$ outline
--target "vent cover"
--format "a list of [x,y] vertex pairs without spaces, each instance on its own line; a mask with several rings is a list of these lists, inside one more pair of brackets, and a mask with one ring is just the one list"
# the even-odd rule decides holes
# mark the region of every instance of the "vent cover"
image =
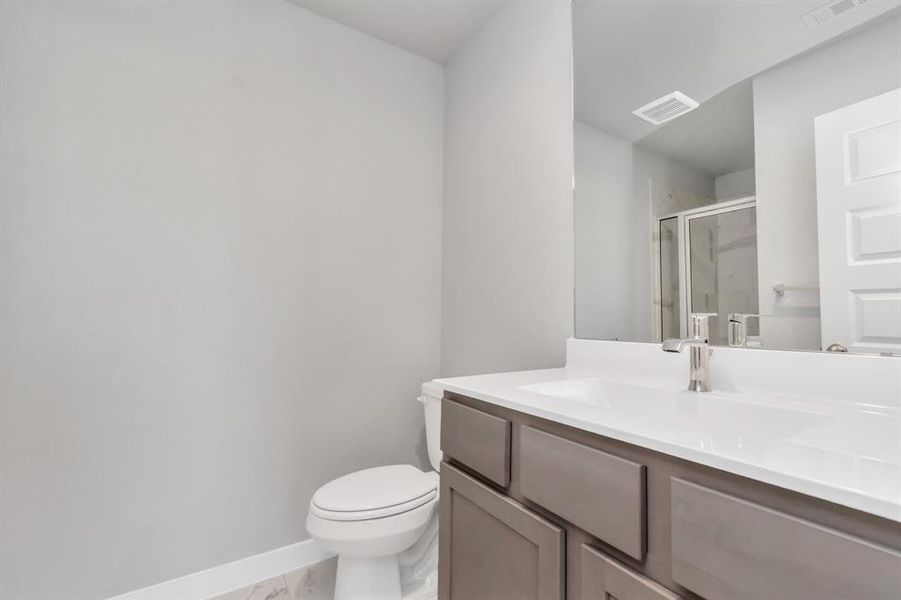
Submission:
[[824,5],[817,8],[799,17],[809,29],[815,29],[823,25],[847,11],[855,8],[867,2],[867,0],[834,0]]
[[698,107],[698,103],[679,91],[675,91],[651,102],[634,111],[633,114],[646,121],[655,125],[661,124],[672,119],[688,112]]

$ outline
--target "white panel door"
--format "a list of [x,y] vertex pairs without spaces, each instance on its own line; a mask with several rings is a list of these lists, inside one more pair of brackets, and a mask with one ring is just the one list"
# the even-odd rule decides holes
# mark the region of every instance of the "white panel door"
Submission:
[[815,119],[817,193],[822,345],[824,349],[834,343],[842,344],[851,352],[901,354],[901,88],[820,116]]

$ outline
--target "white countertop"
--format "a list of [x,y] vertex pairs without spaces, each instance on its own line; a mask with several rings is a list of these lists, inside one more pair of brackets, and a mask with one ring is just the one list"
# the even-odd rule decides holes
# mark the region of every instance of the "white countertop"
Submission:
[[847,402],[795,393],[748,391],[689,392],[684,389],[685,381],[636,381],[634,373],[620,375],[583,366],[452,378],[435,380],[446,390],[767,483],[901,522],[901,412],[894,406],[868,402]]

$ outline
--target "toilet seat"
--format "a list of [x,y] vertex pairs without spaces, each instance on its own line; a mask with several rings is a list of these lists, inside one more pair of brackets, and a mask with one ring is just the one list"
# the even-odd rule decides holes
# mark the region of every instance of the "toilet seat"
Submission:
[[332,481],[317,490],[310,504],[310,512],[319,518],[332,521],[359,521],[389,517],[410,511],[429,503],[437,497],[437,474],[423,472],[410,465],[389,465],[355,472]]
[[[375,558],[395,554],[410,547],[420,536],[432,517],[438,502],[438,474],[433,472],[425,473],[410,465],[395,465],[356,472],[333,481],[319,489],[310,503],[306,524],[308,532],[328,549],[342,556]],[[395,557],[394,572],[398,568]]]
[[394,516],[412,510],[430,502],[437,496],[437,490],[434,490],[422,496],[403,503],[391,506],[374,509],[358,511],[331,511],[320,507],[313,502],[310,506],[310,512],[320,518],[335,521],[360,521]]

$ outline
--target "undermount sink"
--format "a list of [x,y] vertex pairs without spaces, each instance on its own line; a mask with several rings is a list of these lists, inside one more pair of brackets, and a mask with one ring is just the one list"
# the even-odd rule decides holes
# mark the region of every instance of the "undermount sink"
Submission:
[[662,436],[690,446],[721,451],[749,449],[777,439],[788,440],[794,435],[811,430],[832,418],[827,414],[810,410],[800,410],[758,401],[745,400],[732,393],[700,393],[688,391],[676,386],[625,383],[596,377],[554,381],[518,386],[521,391],[534,393],[557,402],[575,403],[571,409],[599,423],[626,430],[634,428],[647,432],[650,427]]

